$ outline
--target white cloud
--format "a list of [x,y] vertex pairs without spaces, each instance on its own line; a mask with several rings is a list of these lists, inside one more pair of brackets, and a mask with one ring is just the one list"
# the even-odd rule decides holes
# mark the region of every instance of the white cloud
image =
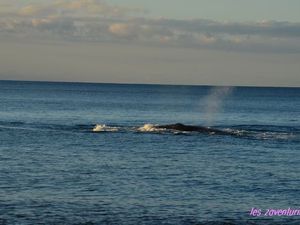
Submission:
[[108,28],[111,33],[118,36],[123,37],[127,37],[131,35],[132,33],[132,31],[133,27],[127,24],[123,23],[114,23],[108,26],[110,27]]
[[193,20],[155,19],[144,17],[140,14],[143,10],[110,5],[106,2],[101,0],[74,0],[70,1],[62,0],[58,0],[47,3],[38,3],[23,5],[16,9],[14,14],[10,9],[10,14],[0,18],[0,33],[8,35],[17,35],[21,33],[22,37],[26,37],[60,38],[66,40],[99,41],[114,41],[149,44],[164,45],[199,48],[207,48],[240,51],[251,51],[296,52],[300,52],[300,23],[296,23],[272,21],[264,21],[244,23],[230,22],[221,22],[209,20],[197,19]]
[[144,11],[137,8],[130,8],[126,7],[114,6],[110,5],[104,1],[100,0],[74,0],[70,1],[62,0],[57,0],[47,4],[43,3],[28,4],[24,6],[19,9],[19,14],[23,16],[46,16],[50,14],[64,15],[75,16],[75,15],[80,16],[116,16],[114,17],[124,16],[131,13],[140,13]]
[[19,14],[23,16],[32,16],[37,14],[42,11],[43,8],[38,5],[28,5],[24,7],[19,10]]

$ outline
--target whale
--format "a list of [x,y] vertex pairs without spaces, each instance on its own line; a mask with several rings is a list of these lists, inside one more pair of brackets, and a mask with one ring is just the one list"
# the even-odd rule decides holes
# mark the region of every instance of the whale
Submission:
[[155,126],[156,128],[172,130],[181,131],[196,132],[212,134],[218,134],[227,135],[231,133],[224,131],[214,128],[207,127],[201,126],[187,125],[180,123],[174,123],[176,124],[159,125]]

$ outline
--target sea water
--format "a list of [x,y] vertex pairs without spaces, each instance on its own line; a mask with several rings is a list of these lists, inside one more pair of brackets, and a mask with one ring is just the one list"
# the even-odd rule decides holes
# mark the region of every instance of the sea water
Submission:
[[[274,88],[144,85],[32,82],[10,81],[0,81],[0,224],[198,224],[300,224],[300,215],[264,215],[268,209],[279,210],[300,209],[300,88]],[[174,123],[209,127],[228,132],[229,135],[161,129],[156,126]],[[261,214],[255,214],[253,210],[260,210]]]

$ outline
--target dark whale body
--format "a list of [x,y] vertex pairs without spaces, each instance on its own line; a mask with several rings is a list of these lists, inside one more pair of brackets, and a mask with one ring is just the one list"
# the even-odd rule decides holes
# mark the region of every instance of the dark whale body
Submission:
[[189,131],[205,133],[222,134],[230,134],[230,133],[220,130],[213,128],[206,127],[200,126],[185,125],[180,123],[175,123],[177,124],[161,125],[155,126],[158,128],[168,129],[172,130],[183,131]]

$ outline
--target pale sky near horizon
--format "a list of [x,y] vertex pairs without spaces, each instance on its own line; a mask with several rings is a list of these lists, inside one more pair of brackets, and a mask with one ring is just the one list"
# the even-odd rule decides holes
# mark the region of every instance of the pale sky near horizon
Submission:
[[279,86],[300,86],[300,0],[186,0],[151,0],[55,0],[30,0],[26,1],[16,0],[0,0],[0,80],[30,80],[129,83],[158,83],[167,84],[222,85]]
[[220,0],[163,0],[159,1],[155,0],[154,1],[146,0],[110,0],[111,3],[120,5],[124,4],[147,9],[149,14],[153,16],[162,16],[170,18],[185,19],[196,18],[200,18],[223,21],[225,20],[238,22],[245,21],[277,20],[281,21],[300,22],[300,0]]

